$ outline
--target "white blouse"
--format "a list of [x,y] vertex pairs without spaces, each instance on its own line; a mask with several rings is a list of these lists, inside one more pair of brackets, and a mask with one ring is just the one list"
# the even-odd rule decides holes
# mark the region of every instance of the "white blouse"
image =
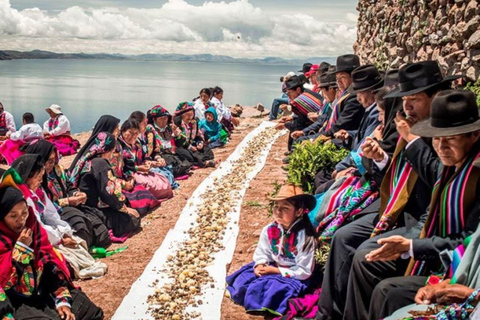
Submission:
[[43,136],[43,131],[41,126],[35,123],[31,123],[29,124],[23,125],[19,130],[11,134],[9,138],[14,141],[22,140],[23,141],[27,141],[35,139],[43,139],[44,135]]
[[66,116],[62,114],[61,114],[57,116],[58,120],[58,124],[54,129],[50,130],[49,129],[49,123],[50,119],[44,122],[43,127],[43,132],[49,134],[53,136],[56,136],[64,134],[70,131],[70,123]]

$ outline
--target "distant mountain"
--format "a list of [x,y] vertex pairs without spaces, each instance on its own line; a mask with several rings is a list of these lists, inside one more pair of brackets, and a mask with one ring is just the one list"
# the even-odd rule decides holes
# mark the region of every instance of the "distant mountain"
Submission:
[[35,50],[26,52],[7,50],[0,50],[0,60],[33,59],[92,59],[115,60],[165,61],[184,61],[222,63],[249,63],[266,64],[289,65],[294,65],[298,66],[307,61],[319,63],[321,61],[326,61],[332,63],[336,62],[334,57],[315,57],[304,59],[287,59],[276,57],[269,57],[258,59],[238,58],[222,55],[200,54],[191,55],[175,54],[144,54],[138,55],[110,54],[64,53],[56,53],[47,51]]

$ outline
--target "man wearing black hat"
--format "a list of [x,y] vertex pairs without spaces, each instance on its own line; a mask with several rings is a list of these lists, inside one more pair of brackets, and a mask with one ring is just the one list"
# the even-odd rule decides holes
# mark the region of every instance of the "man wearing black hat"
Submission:
[[415,124],[411,130],[415,134],[433,139],[433,146],[440,159],[442,165],[434,168],[424,165],[420,156],[412,160],[413,165],[419,173],[423,170],[427,176],[435,172],[439,178],[433,191],[430,207],[423,217],[425,223],[419,237],[415,238],[399,236],[380,239],[379,244],[383,246],[366,254],[366,261],[390,261],[396,259],[401,255],[412,258],[406,273],[407,277],[398,277],[382,280],[375,288],[372,299],[377,302],[370,305],[369,319],[378,319],[387,316],[399,308],[414,302],[416,291],[426,283],[428,276],[444,271],[449,266],[443,267],[439,255],[447,250],[453,250],[464,243],[464,239],[476,231],[480,221],[480,168],[473,163],[480,156],[480,119],[475,95],[471,92],[465,91],[447,90],[436,95],[431,106],[431,114],[429,119]]
[[[414,235],[420,232],[414,227],[429,204],[430,196],[436,177],[429,177],[429,179],[418,179],[407,160],[406,154],[421,154],[425,163],[434,162],[433,151],[423,140],[412,142],[407,153],[406,146],[407,142],[402,139],[398,144],[393,157],[389,157],[387,152],[383,151],[378,141],[367,138],[362,147],[363,156],[378,160],[376,165],[369,167],[372,174],[385,177],[380,187],[380,207],[377,213],[366,214],[337,231],[331,245],[331,251],[326,272],[331,268],[336,276],[324,277],[323,290],[330,292],[325,299],[320,299],[317,319],[336,319],[341,318],[344,311],[346,319],[356,319],[358,314],[367,314],[369,305],[371,293],[364,295],[360,293],[362,283],[356,286],[350,281],[349,276],[355,252],[357,248],[377,246],[376,241],[379,237],[408,232]],[[440,71],[437,63],[432,61],[408,65],[400,69],[399,74],[400,89],[392,91],[396,95],[411,94],[410,90],[414,85],[417,91],[414,96],[405,96],[404,101],[404,108],[406,113],[415,117],[420,120],[428,116],[432,98],[446,81],[441,77],[434,77],[433,69]],[[406,269],[406,262],[398,267]],[[334,277],[333,283],[325,279]],[[410,134],[402,130],[406,137]],[[372,240],[367,240],[372,236],[377,236]],[[405,181],[402,186],[398,181]],[[389,231],[395,225],[396,229]],[[414,76],[410,76],[413,70]],[[390,161],[391,165],[387,166]]]
[[[308,117],[308,114],[312,112],[319,112],[322,107],[322,97],[318,94],[312,91],[303,88],[304,81],[297,76],[291,76],[286,83],[286,92],[288,96],[290,104],[292,108],[293,116],[282,117],[275,128],[278,129],[282,129],[286,128],[292,132],[303,129],[313,123]],[[293,138],[289,135],[288,146],[288,150],[291,151],[293,140]]]
[[[322,112],[317,114],[318,116],[314,123],[302,130],[298,130],[291,133],[292,138],[295,139],[295,143],[299,143],[306,140],[312,140],[316,138],[320,135],[319,130],[323,127],[330,116],[332,108],[331,107],[334,102],[336,98],[337,90],[337,86],[335,76],[334,74],[329,74],[325,73],[320,77],[319,86],[322,95],[324,99],[324,106]],[[308,114],[309,119],[313,120],[310,114]]]
[[[389,167],[380,188],[381,203],[378,217],[372,221],[374,228],[371,234],[373,238],[361,244],[354,256],[350,273],[344,312],[344,318],[357,317],[361,319],[367,318],[373,290],[376,284],[382,279],[403,274],[407,267],[408,261],[401,259],[385,262],[366,262],[365,254],[379,247],[377,240],[394,235],[403,235],[412,239],[419,235],[422,225],[422,215],[428,206],[432,188],[437,178],[436,172],[418,172],[419,168],[435,167],[439,162],[430,145],[423,139],[411,133],[410,128],[414,124],[425,119],[429,116],[431,103],[436,94],[442,89],[450,85],[451,78],[443,78],[437,62],[433,61],[425,61],[407,65],[399,70],[399,87],[387,96],[399,96],[403,98],[405,116],[398,113],[396,119],[397,130],[402,137],[399,141],[393,157],[389,158],[376,141],[369,141],[369,145],[363,147],[364,155],[374,159],[379,170]],[[359,270],[364,270],[363,275],[368,274],[366,278],[358,275]],[[418,167],[413,163],[421,163]],[[389,232],[395,225],[397,228]]]
[[357,130],[364,113],[364,109],[357,100],[356,95],[349,93],[347,89],[352,83],[351,73],[356,68],[360,66],[359,58],[355,55],[350,54],[346,55],[340,56],[337,59],[335,72],[338,86],[342,94],[338,101],[338,102],[334,109],[327,125],[321,135],[332,138],[335,132],[339,131],[340,129],[351,130]]

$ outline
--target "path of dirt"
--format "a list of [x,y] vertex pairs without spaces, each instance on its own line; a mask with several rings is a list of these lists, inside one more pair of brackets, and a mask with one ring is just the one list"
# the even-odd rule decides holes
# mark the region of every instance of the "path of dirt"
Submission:
[[[209,175],[214,169],[210,168],[196,171],[188,180],[180,182],[180,188],[176,190],[174,198],[162,203],[161,207],[142,219],[142,231],[130,238],[123,244],[114,244],[108,249],[113,249],[127,245],[129,249],[102,260],[108,265],[108,274],[103,278],[77,282],[91,299],[104,310],[105,319],[110,319],[135,280],[139,277],[155,252],[161,244],[169,229],[173,228],[180,213],[193,192],[205,177]],[[276,141],[271,150],[264,168],[250,184],[243,201],[240,222],[240,231],[232,264],[226,268],[228,274],[238,269],[241,265],[250,262],[261,230],[271,219],[268,215],[265,197],[266,193],[271,192],[275,181],[281,182],[285,180],[285,172],[281,169],[283,154],[286,144],[286,135]],[[256,127],[263,119],[248,117],[255,114],[256,110],[246,110],[247,117],[233,134],[231,142],[224,148],[215,150],[216,159],[225,160],[248,133]],[[230,300],[225,298],[222,305],[222,319],[250,319],[257,318],[246,314],[243,308],[234,304]],[[76,136],[83,143],[88,137],[87,132]],[[74,157],[66,157],[62,161],[66,166]]]

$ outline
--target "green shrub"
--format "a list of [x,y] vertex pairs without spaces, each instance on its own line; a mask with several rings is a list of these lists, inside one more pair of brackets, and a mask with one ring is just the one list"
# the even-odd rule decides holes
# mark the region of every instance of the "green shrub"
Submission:
[[290,156],[290,161],[288,167],[288,181],[299,186],[307,193],[313,193],[315,175],[322,169],[333,171],[335,165],[348,155],[348,151],[344,149],[341,149],[332,143],[324,143],[320,141],[316,142],[299,144]]
[[474,83],[468,83],[465,89],[468,90],[472,91],[476,96],[477,100],[477,105],[480,106],[480,80],[478,80]]

